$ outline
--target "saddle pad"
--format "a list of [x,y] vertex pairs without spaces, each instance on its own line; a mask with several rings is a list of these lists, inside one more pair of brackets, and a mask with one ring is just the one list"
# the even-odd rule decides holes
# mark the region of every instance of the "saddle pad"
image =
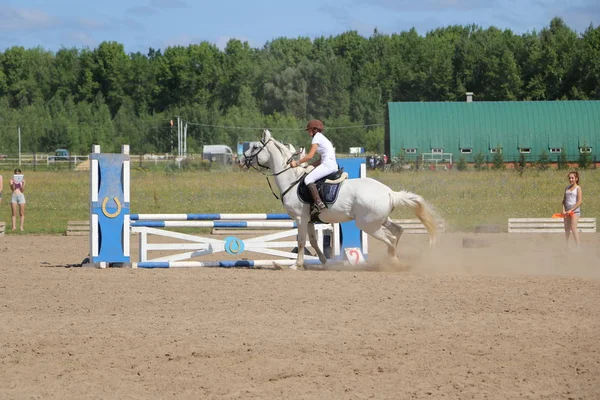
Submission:
[[341,185],[341,183],[333,183],[335,184],[324,183],[321,188],[321,199],[326,203],[334,203],[337,199],[337,197],[339,193],[339,189]]

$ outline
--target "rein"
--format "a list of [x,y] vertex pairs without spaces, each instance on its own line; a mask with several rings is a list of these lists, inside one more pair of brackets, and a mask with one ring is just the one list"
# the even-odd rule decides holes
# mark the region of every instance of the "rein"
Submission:
[[265,176],[270,189],[275,198],[279,200],[283,201],[284,196],[295,186],[302,181],[307,174],[302,174],[300,178],[295,181],[284,191],[279,195],[282,197],[278,197],[275,193],[269,180],[269,176],[277,176],[292,169],[289,165],[293,159],[293,155],[286,161],[284,165],[284,169],[276,173],[266,174],[261,170],[260,170],[253,165],[251,165],[251,160],[255,158],[257,160],[256,164],[262,168],[267,169],[271,169],[267,166],[261,165],[258,161],[257,157],[260,152],[266,148],[266,145],[273,139],[270,139],[264,143],[260,140],[263,145],[259,151],[254,154],[249,158],[246,158],[246,164],[251,167]]
[[[283,204],[283,199],[285,195],[286,194],[294,187],[304,179],[304,177],[308,174],[304,173],[306,174],[302,174],[300,178],[293,182],[285,191],[280,194],[281,198],[281,199],[276,196],[272,189],[271,190],[274,195],[279,201],[279,198],[282,202]],[[267,177],[268,184],[269,183],[269,188],[271,185],[269,181]]]

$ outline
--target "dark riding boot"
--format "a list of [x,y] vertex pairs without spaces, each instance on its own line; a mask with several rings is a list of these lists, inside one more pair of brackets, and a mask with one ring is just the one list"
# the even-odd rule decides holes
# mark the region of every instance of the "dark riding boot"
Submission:
[[321,210],[325,209],[326,207],[324,203],[322,201],[318,192],[318,190],[315,183],[311,183],[307,185],[313,199],[314,206],[310,214],[314,216],[319,214]]

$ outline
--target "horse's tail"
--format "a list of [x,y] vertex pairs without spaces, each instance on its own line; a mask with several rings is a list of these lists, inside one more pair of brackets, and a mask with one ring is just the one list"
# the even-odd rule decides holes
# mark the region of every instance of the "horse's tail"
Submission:
[[435,214],[432,208],[420,195],[407,191],[401,191],[397,192],[391,191],[390,196],[393,208],[401,206],[407,206],[413,209],[418,218],[425,227],[428,233],[430,245],[435,244],[437,233],[437,224],[435,218]]

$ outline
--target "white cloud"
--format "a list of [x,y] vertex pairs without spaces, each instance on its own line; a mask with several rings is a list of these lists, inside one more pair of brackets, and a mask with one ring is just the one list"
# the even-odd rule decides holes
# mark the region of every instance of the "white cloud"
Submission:
[[15,8],[7,6],[0,5],[0,30],[9,31],[20,31],[40,29],[44,29],[57,26],[61,24],[60,19],[54,16],[48,14],[40,10],[34,9]]

